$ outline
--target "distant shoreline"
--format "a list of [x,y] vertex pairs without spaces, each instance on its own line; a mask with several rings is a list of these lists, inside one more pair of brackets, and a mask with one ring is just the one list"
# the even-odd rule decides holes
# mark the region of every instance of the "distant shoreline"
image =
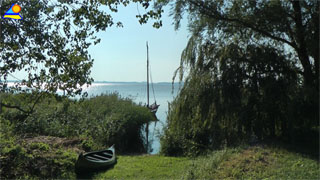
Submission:
[[[124,83],[128,84],[135,83],[142,83],[140,84],[148,83],[145,81],[139,81],[141,82],[135,81],[130,81],[132,82],[126,81],[128,82],[124,81],[95,81],[92,83]],[[153,84],[172,84],[172,82],[153,82]],[[185,83],[183,82],[174,82],[174,84]]]
[[[116,83],[131,84],[144,84],[148,82],[144,81],[140,82],[134,81],[130,82],[122,81],[95,81],[93,82],[92,83],[92,84],[97,83],[113,83],[118,84]],[[172,82],[155,82],[152,84],[172,84]],[[7,82],[19,82],[21,81],[13,80],[8,80]],[[182,84],[185,82],[174,82],[174,84]]]

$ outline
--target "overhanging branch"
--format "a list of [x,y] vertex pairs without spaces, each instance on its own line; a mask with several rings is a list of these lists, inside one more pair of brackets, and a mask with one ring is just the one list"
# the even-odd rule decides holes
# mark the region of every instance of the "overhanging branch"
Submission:
[[21,107],[21,106],[9,104],[6,104],[2,102],[0,102],[0,113],[1,111],[1,107],[4,107],[12,109],[16,109],[24,113],[28,116],[33,113],[35,108],[36,104],[38,104],[38,103],[45,93],[47,93],[47,91],[45,92],[39,92],[41,93],[37,94],[36,99],[34,102],[33,104],[32,102],[32,106],[28,108],[30,110],[26,110],[22,108]]
[[291,46],[295,49],[297,49],[298,48],[296,44],[280,37],[278,37],[264,30],[259,28],[252,24],[246,22],[239,19],[228,18],[224,16],[217,12],[212,12],[212,9],[205,5],[204,4],[202,1],[190,1],[190,2],[192,5],[197,7],[201,13],[210,18],[212,18],[218,20],[229,22],[234,22],[240,25],[251,29],[265,36],[270,38],[287,44]]
[[24,113],[29,114],[32,112],[28,111],[27,111],[23,109],[19,106],[9,104],[5,104],[1,102],[0,103],[0,108],[2,106],[7,108],[16,109]]

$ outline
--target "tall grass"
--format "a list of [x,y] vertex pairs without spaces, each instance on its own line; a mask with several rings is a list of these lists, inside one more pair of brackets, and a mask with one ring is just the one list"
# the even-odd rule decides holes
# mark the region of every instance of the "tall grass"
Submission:
[[183,176],[184,179],[320,179],[319,162],[301,154],[291,152],[285,149],[273,146],[260,145],[258,146],[230,148],[224,150],[214,151],[209,155],[196,158]]
[[[5,119],[9,120],[14,128],[13,130],[16,135],[23,136],[25,135],[32,136],[42,135],[64,137],[79,137],[85,140],[84,145],[88,150],[106,147],[108,145],[116,144],[117,150],[121,152],[130,153],[145,152],[145,140],[142,134],[142,129],[145,123],[151,121],[155,121],[154,117],[147,108],[139,105],[127,98],[122,98],[116,93],[110,94],[103,94],[86,99],[77,100],[73,100],[63,97],[48,95],[41,99],[36,106],[35,110],[31,115],[26,115],[22,112],[16,109],[10,109],[2,107],[2,111],[1,116]],[[31,94],[19,94],[15,95],[1,94],[2,102],[17,104],[23,108],[27,108],[29,106],[27,98]]]

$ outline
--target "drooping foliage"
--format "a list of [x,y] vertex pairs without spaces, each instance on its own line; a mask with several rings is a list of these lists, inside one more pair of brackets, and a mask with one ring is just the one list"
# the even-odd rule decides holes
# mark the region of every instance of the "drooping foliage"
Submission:
[[202,152],[208,149],[220,148],[223,145],[232,145],[249,139],[254,135],[260,140],[278,137],[293,141],[297,137],[293,134],[299,132],[296,130],[306,131],[311,127],[316,127],[318,123],[316,112],[316,99],[314,102],[306,101],[303,90],[299,88],[299,78],[296,73],[294,64],[277,54],[275,49],[271,48],[249,46],[245,49],[240,49],[235,43],[219,49],[212,58],[210,63],[206,63],[189,74],[180,93],[170,106],[168,117],[168,123],[162,138],[162,149],[164,153],[174,155],[183,154],[187,155]]
[[[317,48],[319,44],[319,1],[208,1],[178,0],[173,3],[173,15],[177,29],[184,13],[188,13],[188,24],[191,36],[187,45],[181,56],[181,65],[176,72],[181,81],[184,73],[188,72],[184,85],[179,95],[172,103],[169,110],[167,125],[161,140],[162,152],[171,155],[192,155],[200,153],[206,150],[218,148],[224,145],[231,145],[252,139],[261,140],[279,138],[292,142],[299,142],[318,143],[318,137],[317,133],[319,112],[318,75],[318,64],[319,58]],[[168,1],[158,1],[160,6],[169,3]],[[316,144],[311,148],[317,148]]]
[[[248,44],[271,45],[277,49],[281,49],[283,54],[288,54],[292,53],[295,57],[290,59],[298,60],[297,64],[302,69],[298,72],[303,75],[305,84],[314,88],[318,88],[319,68],[319,1],[312,0],[302,1],[281,1],[277,0],[261,1],[239,1],[235,0],[221,1],[212,1],[208,0],[202,1],[190,0],[164,1],[159,0],[157,8],[161,7],[165,4],[171,3],[173,7],[173,14],[176,29],[180,28],[180,21],[182,20],[184,13],[188,13],[188,17],[189,21],[188,25],[192,36],[190,40],[198,39],[200,38],[213,40],[215,44],[226,44],[237,41],[240,46]],[[193,61],[188,62],[188,58],[184,58],[187,65],[191,65]],[[192,44],[197,44],[201,41],[198,41]]]

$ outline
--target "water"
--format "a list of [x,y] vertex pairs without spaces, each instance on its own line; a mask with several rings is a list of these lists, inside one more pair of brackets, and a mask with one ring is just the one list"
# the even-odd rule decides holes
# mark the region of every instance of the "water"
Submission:
[[[174,84],[174,91],[172,91],[172,83],[153,83],[153,89],[150,83],[149,93],[150,91],[150,104],[153,104],[155,100],[160,106],[157,111],[156,115],[159,120],[156,124],[152,122],[149,127],[149,140],[151,140],[151,146],[153,150],[151,153],[154,154],[158,153],[160,149],[160,144],[159,139],[157,136],[161,131],[166,122],[166,120],[168,109],[168,103],[172,101],[177,94],[180,86],[178,82]],[[103,93],[111,93],[115,92],[119,93],[121,97],[127,97],[131,99],[138,104],[142,103],[143,105],[147,103],[147,88],[146,83],[134,82],[97,82],[88,87],[83,87],[83,91],[88,93],[89,97],[99,95]],[[7,86],[14,86],[14,82],[9,82]],[[61,95],[64,93],[60,89],[57,93]],[[152,92],[154,88],[154,93]]]
[[[157,136],[162,129],[166,121],[167,114],[168,110],[168,102],[171,102],[177,94],[179,88],[179,84],[177,83],[174,84],[174,91],[172,92],[172,83],[153,83],[154,90],[155,98],[154,98],[152,85],[150,83],[150,105],[156,100],[157,104],[160,104],[156,115],[160,122],[150,124],[149,129],[149,140],[153,140],[151,146],[153,150],[152,154],[158,153],[160,149],[160,144],[158,136]],[[138,103],[147,104],[147,88],[146,83],[132,82],[114,82],[110,83],[106,82],[104,83],[94,83],[89,87],[83,90],[88,93],[89,97],[92,96],[99,95],[103,93],[108,93],[117,92],[123,97],[127,97],[133,99],[134,102]]]

